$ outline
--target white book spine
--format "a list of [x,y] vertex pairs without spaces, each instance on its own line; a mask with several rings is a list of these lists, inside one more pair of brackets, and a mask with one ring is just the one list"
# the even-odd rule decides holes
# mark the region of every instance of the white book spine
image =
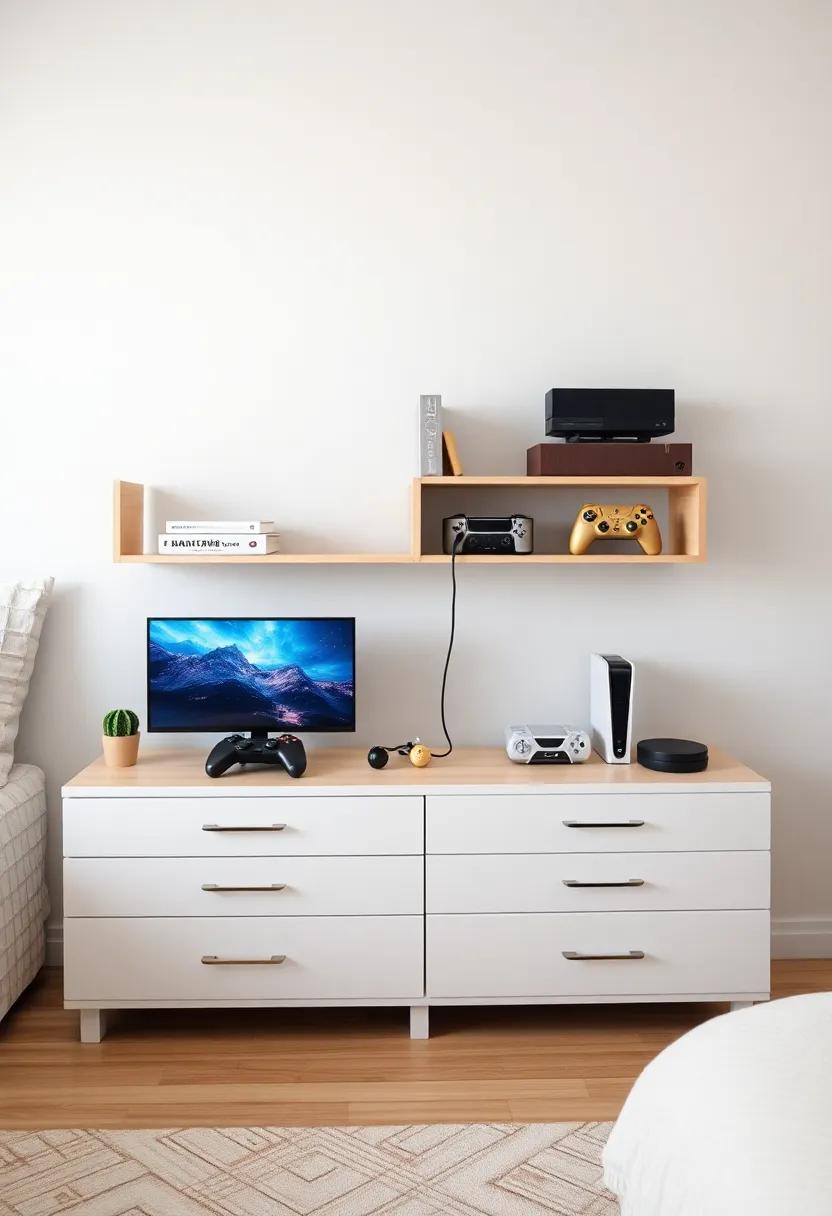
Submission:
[[246,533],[251,534],[270,534],[276,531],[274,521],[222,521],[206,520],[202,521],[180,520],[168,520],[165,525],[166,533],[177,533],[181,532],[206,534],[211,533],[228,533],[238,535]]
[[442,474],[442,412],[441,395],[420,395],[419,442],[419,468],[421,476],[437,476]]
[[158,539],[158,553],[168,555],[194,556],[216,553],[227,555],[263,555],[279,552],[279,538],[275,535],[258,535],[246,534],[238,535],[221,533],[185,534],[159,534]]

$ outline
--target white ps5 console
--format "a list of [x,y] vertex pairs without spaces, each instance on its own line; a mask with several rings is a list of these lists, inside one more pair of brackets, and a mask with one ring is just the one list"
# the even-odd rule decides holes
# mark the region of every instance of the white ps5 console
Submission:
[[590,712],[592,748],[608,763],[627,764],[631,762],[634,668],[632,663],[619,655],[593,653],[590,657]]

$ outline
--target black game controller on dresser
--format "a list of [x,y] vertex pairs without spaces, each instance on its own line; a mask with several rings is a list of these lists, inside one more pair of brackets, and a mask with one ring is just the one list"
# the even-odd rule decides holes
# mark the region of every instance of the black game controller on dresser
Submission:
[[276,738],[248,737],[238,734],[233,734],[220,741],[212,748],[205,765],[207,776],[215,778],[220,777],[235,764],[268,764],[279,765],[293,778],[300,778],[306,770],[307,758],[302,740],[290,734],[282,734]]

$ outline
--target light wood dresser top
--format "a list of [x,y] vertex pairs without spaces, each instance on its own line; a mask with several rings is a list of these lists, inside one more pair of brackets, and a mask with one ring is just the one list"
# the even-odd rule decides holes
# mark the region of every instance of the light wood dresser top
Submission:
[[308,748],[308,768],[303,778],[292,780],[279,766],[235,768],[216,780],[207,777],[204,767],[207,750],[154,748],[143,744],[137,766],[124,769],[107,768],[100,756],[64,786],[64,797],[112,795],[122,797],[159,795],[169,791],[174,795],[219,796],[310,796],[320,792],[356,794],[415,794],[605,792],[658,792],[683,789],[710,792],[769,791],[769,781],[718,749],[711,747],[709,769],[695,774],[664,774],[637,765],[607,765],[595,754],[581,765],[516,765],[498,748],[458,748],[445,760],[436,759],[426,769],[418,769],[394,753],[386,769],[378,771],[370,769],[364,748]]

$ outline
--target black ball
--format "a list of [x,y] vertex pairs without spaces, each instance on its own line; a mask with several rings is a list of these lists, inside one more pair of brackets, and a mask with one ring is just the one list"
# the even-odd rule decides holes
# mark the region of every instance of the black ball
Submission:
[[371,767],[378,770],[382,769],[387,765],[389,758],[389,754],[387,750],[380,746],[374,746],[368,753],[368,762]]

